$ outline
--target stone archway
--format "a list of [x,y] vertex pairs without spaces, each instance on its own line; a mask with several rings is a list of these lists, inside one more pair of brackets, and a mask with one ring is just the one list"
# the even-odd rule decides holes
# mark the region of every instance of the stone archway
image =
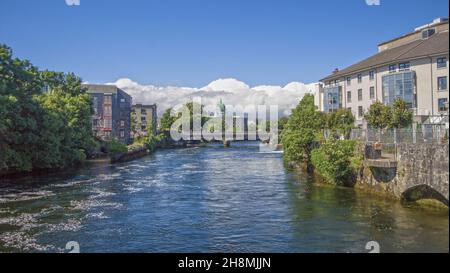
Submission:
[[418,185],[410,188],[403,192],[401,197],[404,200],[412,202],[417,201],[423,199],[432,199],[437,200],[441,202],[447,206],[449,206],[449,200],[442,194],[428,185],[422,184],[423,185]]

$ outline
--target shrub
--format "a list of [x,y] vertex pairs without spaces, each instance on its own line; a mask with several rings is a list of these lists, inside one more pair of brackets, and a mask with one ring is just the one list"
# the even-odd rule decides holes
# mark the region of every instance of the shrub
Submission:
[[311,162],[318,172],[321,175],[328,181],[340,185],[348,185],[353,182],[356,169],[360,163],[359,158],[355,156],[355,152],[356,142],[349,140],[338,140],[331,138],[320,146],[320,147],[312,151]]
[[108,152],[113,154],[116,153],[124,153],[128,151],[128,149],[126,145],[122,143],[115,139],[114,139],[107,143],[107,150]]

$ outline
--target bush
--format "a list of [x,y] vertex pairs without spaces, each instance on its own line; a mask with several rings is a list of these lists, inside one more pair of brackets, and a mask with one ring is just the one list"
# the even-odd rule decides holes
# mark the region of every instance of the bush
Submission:
[[312,149],[316,136],[316,131],[309,129],[299,129],[301,130],[287,131],[283,133],[282,139],[284,154],[284,158],[286,162],[301,162],[308,163],[310,159],[310,153]]
[[126,145],[122,143],[115,139],[114,139],[107,143],[107,149],[108,153],[114,154],[115,153],[124,153],[128,151],[128,149]]
[[360,163],[359,159],[355,154],[356,141],[347,140],[338,140],[331,138],[320,146],[320,147],[312,151],[311,160],[313,165],[320,175],[321,175],[328,181],[340,185],[353,185],[355,173]]

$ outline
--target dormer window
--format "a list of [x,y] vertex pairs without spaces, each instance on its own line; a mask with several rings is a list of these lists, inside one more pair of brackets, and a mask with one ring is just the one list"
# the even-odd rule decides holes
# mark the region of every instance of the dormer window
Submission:
[[436,30],[433,28],[429,29],[427,29],[422,31],[422,39],[427,39],[436,33]]

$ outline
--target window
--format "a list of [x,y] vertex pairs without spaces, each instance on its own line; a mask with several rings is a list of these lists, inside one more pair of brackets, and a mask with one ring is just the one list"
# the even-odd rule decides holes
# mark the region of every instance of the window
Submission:
[[415,72],[413,71],[391,74],[384,75],[382,78],[382,85],[383,103],[386,103],[388,105],[392,105],[397,98],[401,98],[407,103],[410,108],[416,108],[416,100],[414,94],[414,86]]
[[375,99],[375,87],[370,87],[370,99]]
[[398,67],[394,64],[393,64],[389,66],[389,72],[391,73],[396,72],[397,68]]
[[410,66],[410,63],[408,62],[404,63],[400,63],[399,66],[399,70],[402,71],[409,70]]
[[143,131],[147,130],[147,128],[144,124],[143,126],[142,124],[141,129]]
[[111,116],[112,114],[112,110],[111,106],[104,106],[103,112],[104,116]]
[[363,91],[364,90],[360,89],[358,91],[358,101],[362,101],[363,99]]
[[358,83],[361,83],[362,81],[362,74],[358,74],[357,79],[358,79]]
[[103,121],[104,127],[105,129],[110,130],[112,129],[112,120],[110,119],[104,119],[104,123]]
[[147,113],[146,109],[141,109],[141,115],[147,115]]
[[125,126],[125,121],[123,120],[120,121],[120,126],[123,127]]
[[336,86],[339,82],[339,80],[335,80],[334,83]]
[[120,100],[121,103],[125,103],[127,101],[123,98],[121,99]]
[[120,137],[123,138],[125,137],[125,131],[124,130],[120,130]]
[[447,98],[441,98],[443,99],[438,99],[438,106],[439,112],[444,112],[448,111],[448,102]]
[[104,98],[104,104],[112,104],[112,96],[110,95],[105,95]]
[[347,102],[350,103],[352,102],[352,95],[351,91],[348,91],[347,94]]
[[447,78],[446,76],[444,77],[438,77],[438,90],[440,91],[447,90]]
[[375,78],[375,71],[371,70],[373,71],[369,71],[369,78],[372,82]]
[[45,84],[42,90],[43,93],[49,93],[51,90],[50,86],[47,84]]
[[325,88],[324,95],[325,100],[324,105],[324,112],[333,112],[337,110],[341,107],[341,90],[339,86],[335,86],[333,87],[329,87]]
[[349,86],[351,85],[351,77],[347,77],[346,79],[348,87]]
[[358,117],[363,117],[364,113],[363,107],[361,106],[359,106],[358,109]]
[[427,29],[422,31],[422,39],[427,39],[433,35],[434,35],[436,31],[433,27],[432,29]]
[[437,68],[446,68],[447,66],[447,58],[445,57],[441,57],[443,58],[437,58]]

